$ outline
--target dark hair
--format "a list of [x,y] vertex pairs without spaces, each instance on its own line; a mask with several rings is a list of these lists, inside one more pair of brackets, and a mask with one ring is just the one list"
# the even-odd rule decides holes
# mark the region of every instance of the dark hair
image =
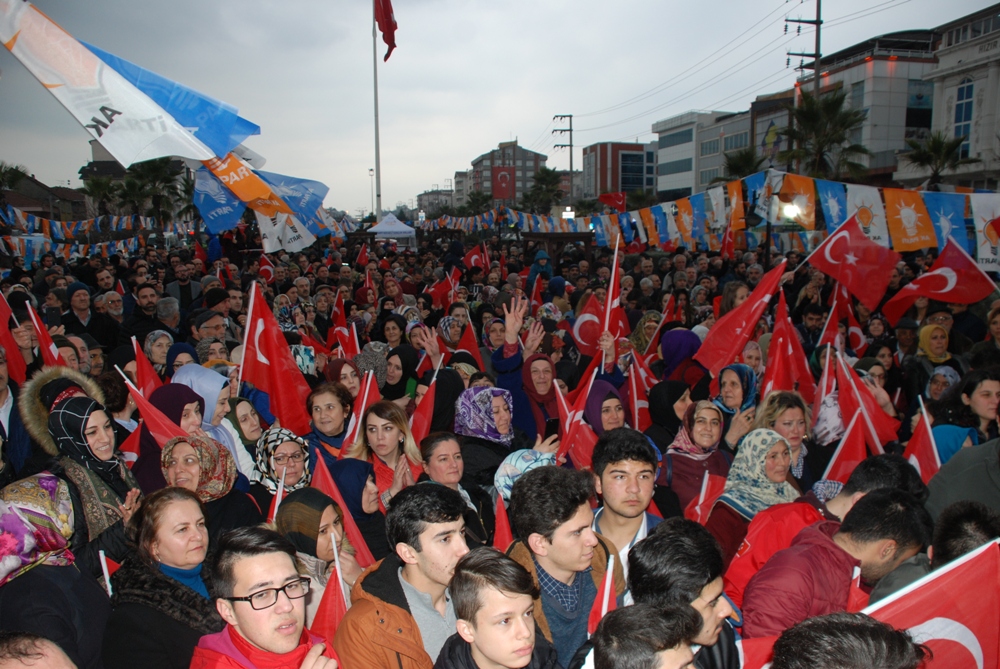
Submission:
[[223,534],[219,541],[209,567],[210,578],[213,586],[213,594],[220,598],[233,597],[235,582],[235,566],[240,559],[273,553],[285,553],[295,564],[296,550],[292,543],[278,532],[263,526],[249,526],[232,530]]
[[974,351],[970,351],[968,359],[971,370],[979,370],[985,368],[994,367],[1000,365],[1000,351],[994,346],[987,346]]
[[571,519],[580,507],[588,502],[595,494],[594,480],[590,472],[551,466],[534,469],[520,476],[511,489],[509,515],[512,528],[517,537],[526,542],[531,534],[538,534],[550,541],[556,529]]
[[643,433],[629,428],[620,428],[606,431],[599,438],[593,450],[592,459],[592,471],[600,478],[607,466],[613,463],[624,461],[636,461],[651,465],[655,473],[658,463],[656,453]]
[[915,497],[921,504],[925,503],[929,495],[929,490],[921,478],[920,474],[912,464],[900,454],[885,454],[876,457],[884,459],[889,465],[895,469],[900,480],[896,488],[909,493]]
[[311,415],[315,398],[320,395],[328,393],[334,395],[339,401],[345,411],[345,416],[349,416],[354,404],[354,399],[351,395],[349,390],[343,385],[337,382],[324,382],[315,387],[307,396],[306,405],[307,412]]
[[520,595],[529,595],[533,600],[539,596],[539,590],[529,572],[520,564],[497,550],[487,547],[481,547],[466,554],[458,561],[450,587],[450,592],[453,599],[456,617],[475,626],[475,618],[483,604],[480,594],[483,589],[490,588],[505,593]]
[[180,487],[165,487],[145,497],[142,502],[129,521],[128,526],[130,538],[134,544],[138,557],[146,564],[152,566],[157,562],[152,553],[151,547],[156,538],[160,520],[171,503],[185,501],[195,503],[204,516],[204,509],[200,500],[194,492]]
[[30,632],[2,630],[0,634],[0,662],[17,661],[26,664],[23,660],[40,660],[43,656],[43,652],[39,646],[46,641],[53,643],[44,637]]
[[129,397],[129,391],[124,380],[116,371],[111,372],[104,372],[95,380],[103,392],[105,400],[104,404],[106,409],[110,412],[118,412],[124,410],[127,404]]
[[474,383],[480,380],[484,379],[490,382],[490,384],[495,386],[496,380],[493,376],[486,372],[477,372],[470,376],[469,382],[469,386],[472,387]]
[[907,485],[909,478],[902,464],[916,472],[911,464],[899,456],[880,455],[867,458],[855,466],[841,492],[850,495],[857,493],[867,493],[880,489],[895,489],[904,490],[913,493]]
[[838,533],[849,534],[853,542],[866,543],[890,539],[894,541],[899,549],[916,547],[921,549],[929,544],[933,529],[933,522],[929,514],[914,496],[904,491],[892,489],[882,489],[869,493],[859,500],[845,516]]
[[593,637],[595,669],[656,669],[659,665],[657,653],[691,643],[702,627],[701,617],[691,606],[675,607],[663,609],[647,604],[636,603],[610,612],[603,617]]
[[394,547],[400,543],[408,545],[418,552],[422,550],[420,536],[428,524],[450,523],[461,519],[467,507],[465,501],[458,492],[444,485],[428,484],[412,485],[404,489],[392,499],[385,518],[387,535],[390,547]]
[[629,553],[628,584],[636,603],[648,603],[660,608],[671,606],[688,606],[699,597],[702,589],[723,574],[723,560],[721,548],[715,538],[699,523],[682,518],[670,518],[659,524],[651,535],[634,546]]
[[949,424],[980,429],[980,420],[969,405],[965,404],[962,400],[963,395],[971,397],[979,385],[987,381],[1000,381],[1000,370],[996,367],[989,367],[970,371],[962,377],[959,383],[953,385],[943,394],[934,410],[935,424]]
[[[735,301],[739,288],[746,288],[748,293],[752,291],[745,282],[738,280],[733,280],[726,283],[723,288],[720,304],[718,318],[735,309]],[[704,275],[697,278],[699,282],[703,278],[708,275]]]
[[447,441],[455,441],[461,443],[458,436],[450,432],[442,431],[438,431],[430,434],[422,440],[419,445],[421,456],[426,463],[439,445]]
[[836,613],[805,620],[783,632],[774,645],[772,669],[868,669],[875,666],[881,669],[916,669],[931,653],[927,648],[914,642],[906,631],[899,630],[861,613]]
[[995,538],[1000,537],[1000,514],[980,502],[968,500],[952,503],[940,513],[936,525],[932,543],[933,548],[932,567],[937,568],[972,551]]
[[824,307],[810,302],[806,304],[802,311],[803,317],[809,315],[813,315],[826,316],[827,311]]

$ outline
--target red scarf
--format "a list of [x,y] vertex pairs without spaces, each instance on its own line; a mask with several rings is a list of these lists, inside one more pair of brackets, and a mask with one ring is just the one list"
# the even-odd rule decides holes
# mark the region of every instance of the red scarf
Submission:
[[[528,358],[524,363],[522,369],[522,376],[523,388],[529,399],[538,435],[544,435],[546,419],[559,419],[558,400],[554,389],[555,381],[555,366],[547,355],[537,353]],[[537,392],[531,377],[530,368],[533,362],[539,360],[544,360],[552,367],[552,385],[547,393],[543,395]]]
[[[299,669],[306,655],[314,644],[319,638],[311,638],[308,630],[304,629],[299,644],[295,650],[285,654],[277,654],[268,652],[255,647],[246,640],[230,626],[227,631],[234,646],[241,653],[258,669]],[[327,641],[323,656],[330,658],[337,658],[331,643]]]

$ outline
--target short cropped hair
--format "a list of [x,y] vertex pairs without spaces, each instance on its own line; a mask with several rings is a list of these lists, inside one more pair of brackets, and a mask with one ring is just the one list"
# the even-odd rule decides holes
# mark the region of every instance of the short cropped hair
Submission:
[[1000,514],[981,502],[965,500],[953,503],[944,509],[938,517],[932,543],[933,549],[932,567],[936,568],[954,560],[972,551],[995,538],[1000,537]]
[[[911,464],[902,458],[888,455],[870,456],[858,464],[851,473],[842,491],[850,496],[856,493],[867,493],[881,489],[893,489],[904,490],[919,498],[912,486],[910,473],[907,468],[913,471],[919,481],[919,475]],[[924,486],[921,480],[920,485]]]
[[629,553],[628,586],[636,603],[648,603],[659,608],[674,606],[688,606],[699,597],[702,589],[723,574],[723,560],[721,548],[715,538],[700,523],[682,518],[671,518],[660,523],[652,534],[632,548]]
[[578,509],[595,495],[595,486],[593,478],[589,472],[552,466],[546,466],[529,471],[518,478],[511,490],[509,515],[512,528],[518,538],[526,542],[531,534],[539,534],[550,542],[556,529],[571,519]]
[[408,486],[392,499],[385,518],[387,535],[390,546],[394,547],[400,543],[408,545],[418,552],[422,551],[420,536],[427,524],[450,523],[461,519],[467,506],[459,492],[445,486],[427,483]]
[[286,553],[294,563],[296,559],[296,548],[283,536],[274,530],[261,526],[250,526],[232,530],[222,535],[217,546],[209,567],[214,597],[225,598],[234,596],[235,576],[235,565],[240,559],[273,553]]
[[702,625],[701,616],[690,606],[661,609],[651,605],[638,603],[609,612],[603,617],[593,637],[595,669],[655,669],[659,666],[657,654],[690,643],[700,630]]
[[468,622],[475,627],[476,616],[484,604],[479,594],[483,589],[491,588],[506,594],[527,595],[535,600],[539,595],[539,590],[529,572],[520,564],[501,552],[489,547],[482,547],[469,552],[460,559],[456,566],[450,589],[457,618]]
[[616,462],[627,461],[642,462],[651,465],[655,473],[658,462],[656,453],[643,433],[629,428],[619,428],[605,431],[598,440],[594,448],[592,456],[592,470],[600,478],[608,465]]
[[28,632],[4,630],[0,632],[0,662],[14,661],[29,664],[24,660],[36,661],[42,659],[43,653],[39,646],[49,640],[39,635]]
[[313,405],[315,398],[322,394],[333,394],[345,410],[345,416],[349,416],[354,404],[354,399],[351,395],[349,390],[342,384],[337,382],[324,382],[315,387],[307,396],[306,405],[307,412],[311,414],[313,409]]
[[839,532],[850,536],[854,542],[867,543],[889,539],[894,541],[899,549],[916,547],[920,549],[930,544],[933,527],[933,522],[929,514],[918,500],[910,494],[901,490],[884,489],[871,492],[860,499],[844,517]]
[[861,613],[836,613],[808,619],[786,630],[775,643],[772,669],[867,669],[875,666],[881,669],[916,669],[931,654],[927,648],[914,642],[906,631],[899,630]]

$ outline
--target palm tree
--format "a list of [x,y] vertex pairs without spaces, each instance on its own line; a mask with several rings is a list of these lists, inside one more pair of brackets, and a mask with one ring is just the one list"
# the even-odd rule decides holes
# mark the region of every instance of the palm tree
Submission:
[[651,207],[659,202],[654,192],[650,190],[636,190],[626,193],[626,207],[628,211],[633,211],[644,208]]
[[553,205],[562,200],[565,194],[561,189],[562,178],[558,171],[543,167],[534,174],[534,182],[530,190],[523,195],[521,206],[531,213],[548,215]]
[[910,150],[900,156],[914,167],[930,171],[930,177],[927,183],[927,190],[935,192],[942,181],[943,173],[954,169],[962,165],[982,162],[977,158],[960,158],[960,149],[968,136],[956,137],[951,137],[943,131],[932,132],[924,143],[911,139],[905,140]]
[[118,185],[109,177],[92,177],[85,182],[83,187],[76,189],[80,192],[87,196],[93,204],[96,209],[97,216],[106,216],[110,214],[109,206],[116,199],[117,195]]
[[575,204],[573,208],[576,216],[579,217],[588,216],[601,211],[604,205],[596,199],[580,199]]
[[11,164],[0,160],[0,210],[6,211],[7,203],[4,191],[10,190],[22,179],[29,175],[26,167],[19,165]]
[[713,179],[713,183],[719,181],[729,181],[746,178],[762,170],[767,162],[767,158],[758,154],[755,147],[751,146],[725,154],[723,167],[724,175]]
[[865,111],[845,108],[846,92],[842,90],[823,95],[818,98],[807,92],[802,91],[800,105],[791,109],[792,123],[778,132],[787,138],[792,148],[780,152],[777,159],[781,162],[794,162],[798,164],[800,173],[819,178],[836,179],[846,175],[856,179],[863,177],[867,171],[866,165],[856,161],[857,157],[871,155],[870,151],[862,145],[850,142],[852,134],[863,126],[866,116]]
[[459,208],[458,213],[465,216],[474,216],[484,213],[493,208],[493,199],[491,195],[487,194],[480,190],[474,190],[469,193],[463,206]]
[[172,219],[175,205],[180,196],[178,178],[182,173],[182,169],[174,164],[172,158],[161,158],[134,164],[128,169],[127,173],[140,182],[145,188],[150,204],[150,208],[147,215],[155,217],[162,224]]
[[130,215],[139,215],[143,212],[150,197],[150,192],[146,185],[138,179],[133,177],[127,176],[119,188],[116,195],[117,199],[117,205],[120,211],[126,212]]

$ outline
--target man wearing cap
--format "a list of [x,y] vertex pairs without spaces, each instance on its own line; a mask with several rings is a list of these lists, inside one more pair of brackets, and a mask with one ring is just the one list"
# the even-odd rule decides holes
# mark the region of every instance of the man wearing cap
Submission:
[[206,309],[216,312],[222,315],[225,325],[225,332],[224,336],[226,340],[238,342],[242,341],[242,329],[235,323],[235,319],[229,317],[231,304],[229,292],[222,288],[213,288],[204,294],[203,304]]
[[84,343],[88,351],[89,359],[89,370],[88,374],[91,378],[95,378],[101,375],[104,370],[104,351],[100,343],[89,334],[85,333],[79,337]]
[[202,287],[200,283],[192,282],[190,276],[190,268],[183,263],[178,263],[174,269],[175,281],[167,284],[164,289],[166,293],[179,300],[181,311],[187,311],[193,301],[201,295]]
[[959,356],[966,354],[971,348],[974,342],[953,327],[955,322],[952,312],[945,304],[938,302],[931,302],[928,307],[923,325],[941,325],[948,333],[948,353]]
[[223,340],[225,336],[225,320],[220,313],[211,309],[206,309],[194,315],[190,330],[190,336],[186,342],[195,348],[200,340],[207,337],[213,337]]
[[115,347],[121,343],[122,336],[121,329],[118,323],[108,315],[98,313],[91,309],[91,297],[88,287],[80,282],[75,282],[67,288],[67,294],[70,304],[70,309],[61,316],[66,335],[81,335],[88,332],[102,345],[110,349]]
[[918,347],[918,343],[917,332],[920,326],[914,319],[908,317],[904,317],[899,319],[895,327],[895,334],[897,345],[893,355],[894,355],[895,364],[901,368],[905,360],[911,356],[916,355]]

